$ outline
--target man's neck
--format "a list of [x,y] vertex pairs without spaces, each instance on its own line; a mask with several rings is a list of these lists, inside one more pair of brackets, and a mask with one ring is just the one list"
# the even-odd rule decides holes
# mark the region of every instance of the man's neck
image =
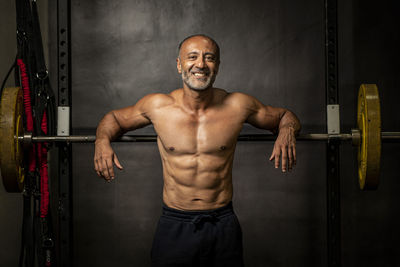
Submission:
[[189,88],[185,85],[184,84],[183,91],[183,103],[184,107],[191,111],[196,112],[196,113],[200,111],[200,112],[204,110],[209,106],[210,106],[213,100],[214,92],[214,88],[211,87],[204,90],[194,90]]

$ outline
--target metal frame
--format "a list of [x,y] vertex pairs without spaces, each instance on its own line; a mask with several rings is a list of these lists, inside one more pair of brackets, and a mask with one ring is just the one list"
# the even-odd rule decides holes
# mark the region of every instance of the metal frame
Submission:
[[[340,147],[340,139],[332,135],[327,144],[327,230],[327,258],[329,267],[336,267],[341,266],[341,238],[340,193],[339,151]],[[326,71],[326,103],[327,107],[339,104],[338,89],[338,67],[337,44],[337,0],[325,0],[325,37]],[[329,134],[329,129],[330,121],[327,121],[327,131]]]
[[[327,222],[328,260],[328,267],[341,266],[340,204],[340,198],[339,153],[340,139],[332,135],[328,138],[327,147]],[[73,266],[72,229],[72,168],[71,145],[68,143],[64,143],[59,146],[59,239],[59,265],[63,267],[66,266]],[[71,38],[70,17],[70,0],[57,0],[58,40],[58,98],[60,106],[71,106],[71,49],[70,42]],[[326,59],[326,101],[327,105],[333,105],[338,104],[338,86],[337,45],[337,0],[325,0]]]
[[[71,144],[67,143],[62,143],[58,145],[59,153],[58,206],[58,250],[58,265],[62,267],[68,267],[73,266],[73,250],[72,207],[72,153]],[[59,106],[64,107],[70,111],[71,101],[71,47],[70,0],[57,0],[57,38],[58,46],[57,54],[58,62],[57,66],[58,70],[58,100]],[[72,125],[69,119],[68,124]]]

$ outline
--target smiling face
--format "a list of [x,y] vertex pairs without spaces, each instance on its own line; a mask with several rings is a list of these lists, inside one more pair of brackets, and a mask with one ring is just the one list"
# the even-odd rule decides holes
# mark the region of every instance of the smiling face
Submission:
[[212,86],[216,78],[218,72],[219,62],[218,48],[214,42],[205,36],[194,36],[184,41],[180,49],[179,57],[177,59],[177,66],[178,72],[182,75],[182,79],[185,85],[190,89],[198,91],[206,90]]

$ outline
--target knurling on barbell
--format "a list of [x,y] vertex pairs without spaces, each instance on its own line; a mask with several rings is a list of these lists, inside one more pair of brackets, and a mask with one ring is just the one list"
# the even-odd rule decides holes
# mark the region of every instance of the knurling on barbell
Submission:
[[[359,129],[353,129],[351,134],[339,134],[335,135],[323,134],[300,134],[297,138],[298,140],[313,141],[328,141],[334,138],[343,141],[353,141],[353,145],[358,148],[358,180],[361,189],[377,189],[379,182],[379,173],[381,149],[381,139],[395,140],[400,140],[400,133],[394,132],[381,133],[381,127],[380,106],[378,89],[375,84],[362,84],[359,89],[357,119]],[[4,88],[0,106],[0,165],[2,178],[5,189],[9,192],[19,192],[23,189],[24,173],[23,164],[24,151],[23,147],[26,147],[33,142],[79,142],[83,143],[95,141],[95,136],[33,136],[23,130],[23,106],[22,91],[19,87]],[[157,136],[123,136],[116,141],[127,142],[153,142],[157,140]],[[270,135],[239,135],[238,141],[273,141],[277,137]]]

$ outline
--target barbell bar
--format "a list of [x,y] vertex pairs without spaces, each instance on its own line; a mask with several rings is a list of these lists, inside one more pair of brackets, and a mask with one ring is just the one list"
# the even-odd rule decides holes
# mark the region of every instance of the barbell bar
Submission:
[[[96,135],[81,135],[59,136],[34,136],[30,133],[26,133],[22,136],[17,137],[23,144],[30,145],[31,143],[44,142],[58,142],[81,143],[92,143],[96,141]],[[340,139],[340,141],[352,141],[353,146],[357,146],[360,141],[360,129],[352,129],[351,134],[333,134],[317,133],[299,134],[296,138],[297,141],[327,141],[333,139]],[[112,142],[157,142],[157,135],[123,135]],[[275,141],[277,135],[267,134],[246,134],[238,136],[238,141]],[[383,142],[395,142],[400,139],[400,132],[381,132],[381,138]]]
[[[381,150],[381,142],[396,142],[400,140],[400,132],[381,132],[380,106],[378,90],[376,84],[362,84],[359,90],[357,114],[358,129],[352,129],[350,133],[333,134],[319,133],[312,133],[300,134],[295,138],[300,141],[327,141],[332,140],[351,141],[354,146],[358,147],[358,178],[361,189],[376,189],[379,183],[380,156]],[[22,92],[20,88],[4,88],[0,106],[0,162],[1,172],[5,189],[9,192],[19,192],[23,190],[24,173],[23,164],[24,150],[33,143],[38,142],[48,142],[91,143],[96,141],[96,135],[50,136],[32,136],[32,133],[24,132],[23,125],[23,106]],[[112,142],[153,142],[157,141],[157,135],[124,135]],[[238,136],[238,141],[274,141],[276,136],[269,134],[248,134]]]

